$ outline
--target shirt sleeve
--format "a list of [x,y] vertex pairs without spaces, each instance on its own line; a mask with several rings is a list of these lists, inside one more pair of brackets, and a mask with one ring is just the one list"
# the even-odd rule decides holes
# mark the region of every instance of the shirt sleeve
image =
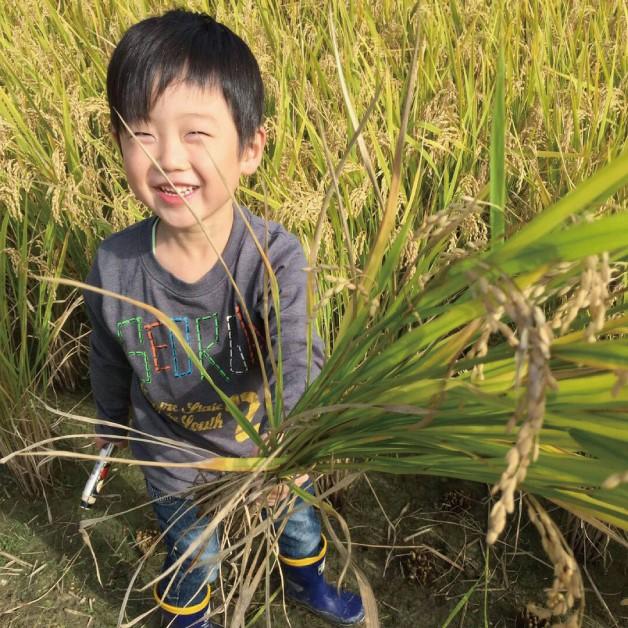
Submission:
[[[276,277],[279,290],[279,327],[272,301],[272,294],[265,271],[263,281],[267,284],[268,306],[268,324],[274,357],[277,362],[280,341],[282,352],[283,399],[283,411],[286,416],[303,395],[307,384],[312,382],[320,371],[324,362],[324,350],[322,341],[314,328],[312,336],[311,362],[308,374],[308,352],[307,348],[308,322],[306,305],[307,295],[307,274],[305,270],[307,263],[301,245],[295,236],[282,233],[270,251],[270,262]],[[265,366],[273,400],[275,397],[276,379],[271,363],[269,351]],[[263,284],[257,308],[259,317],[264,320]],[[263,418],[261,432],[267,428],[267,417]]]
[[[103,314],[103,295],[84,289],[83,294],[91,327],[89,350],[89,367],[91,386],[98,418],[120,424],[120,429],[102,425],[95,426],[98,434],[117,437],[126,435],[129,416],[132,369],[120,343],[107,327]],[[97,259],[86,280],[88,284],[101,287],[100,271]]]

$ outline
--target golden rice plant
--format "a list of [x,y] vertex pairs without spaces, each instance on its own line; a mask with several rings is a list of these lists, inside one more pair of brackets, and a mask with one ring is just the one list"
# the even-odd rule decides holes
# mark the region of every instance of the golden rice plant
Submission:
[[[429,276],[416,273],[395,290],[392,285],[403,248],[412,233],[406,226],[389,241],[388,217],[399,210],[390,198],[375,242],[389,242],[367,265],[353,310],[345,316],[331,358],[290,415],[270,414],[270,439],[264,443],[235,406],[230,412],[264,454],[255,458],[201,460],[191,466],[227,473],[224,479],[205,488],[194,499],[206,500],[215,516],[207,536],[224,520],[236,531],[241,524],[233,516],[244,508],[248,523],[245,535],[228,540],[223,554],[242,561],[237,601],[232,611],[226,598],[224,609],[228,625],[243,625],[248,602],[272,563],[253,561],[254,537],[263,533],[269,542],[269,561],[276,541],[268,519],[261,518],[252,505],[277,482],[305,472],[314,475],[339,469],[443,476],[491,483],[497,498],[490,515],[487,541],[494,544],[514,507],[514,491],[520,489],[545,498],[592,522],[606,522],[628,531],[628,487],[625,476],[628,345],[624,332],[628,318],[624,304],[616,303],[613,279],[628,257],[628,213],[568,224],[577,214],[600,203],[628,183],[628,153],[624,153],[504,242],[485,252],[472,254]],[[567,615],[567,625],[582,625],[584,591],[578,567],[562,536],[537,499],[529,497],[530,516],[557,571],[545,608],[535,611],[548,617]],[[447,232],[433,221],[414,236],[425,237],[418,250],[417,270]],[[377,624],[375,603],[365,579],[355,569],[372,623]],[[162,313],[143,305],[170,327],[183,344],[180,330]],[[335,513],[318,499],[310,497],[327,517]],[[188,346],[188,356],[205,375],[201,362]],[[402,162],[396,158],[392,181],[400,176]],[[332,527],[327,528],[333,541],[343,547]],[[308,496],[294,485],[294,493]],[[32,449],[21,454],[41,455]],[[208,383],[220,391],[208,375]]]
[[[271,564],[276,537],[268,520],[251,510],[253,502],[276,482],[306,472],[314,475],[338,469],[445,476],[491,483],[497,498],[490,515],[487,541],[494,544],[514,507],[514,491],[520,489],[541,496],[585,518],[628,529],[628,487],[624,482],[626,431],[623,427],[628,401],[624,384],[628,367],[628,342],[623,334],[628,317],[613,285],[628,257],[628,213],[609,214],[593,221],[577,219],[584,211],[594,209],[628,183],[628,151],[620,155],[506,240],[497,237],[490,249],[466,255],[443,266],[429,264],[461,218],[455,210],[426,217],[418,229],[398,201],[407,124],[413,100],[418,51],[415,47],[384,211],[357,288],[352,291],[328,363],[287,418],[282,416],[280,391],[274,413],[269,413],[269,440],[264,442],[234,405],[229,410],[263,455],[246,459],[213,458],[190,465],[237,475],[206,487],[196,499],[208,499],[215,516],[206,537],[223,521],[238,530],[234,514],[246,510],[246,534],[228,541],[223,553],[241,560],[237,600],[231,609],[235,587],[227,596],[223,609],[227,625],[244,625],[247,606]],[[577,564],[553,522],[535,497],[528,497],[530,516],[556,569],[545,609],[535,609],[538,615],[566,617],[567,625],[581,625],[584,612],[584,591]],[[371,623],[377,624],[376,605],[368,584],[354,567]],[[493,115],[494,141],[491,161],[498,160],[504,131],[502,117]],[[254,561],[254,538],[262,533],[268,541],[266,562]],[[402,255],[410,241],[415,241],[416,251],[409,274]],[[160,318],[184,344],[181,333],[166,315],[140,303]],[[294,492],[318,504],[326,518],[333,510],[293,485]],[[187,354],[229,405],[190,347]],[[332,527],[327,529],[342,552],[343,545]],[[20,453],[39,456],[33,449]]]
[[[447,476],[491,483],[496,497],[487,534],[490,543],[501,533],[518,487],[549,500],[588,520],[628,528],[625,466],[628,352],[625,291],[628,236],[625,189],[628,158],[625,149],[626,22],[615,2],[567,5],[550,0],[510,5],[506,18],[485,3],[332,2],[330,19],[317,2],[281,3],[261,0],[255,3],[210,3],[210,8],[250,41],[268,78],[271,141],[264,169],[240,199],[257,208],[265,207],[303,236],[310,256],[312,310],[332,352],[324,369],[289,416],[272,413],[270,442],[263,443],[234,406],[231,413],[264,454],[252,459],[215,459],[198,464],[235,474],[205,491],[222,516],[245,509],[274,482],[301,472],[327,473],[338,469]],[[30,22],[11,12],[2,26],[3,42],[28,61],[28,41],[38,41],[59,71],[48,97],[58,110],[35,96],[42,59],[31,59],[23,76],[5,62],[0,71],[7,81],[0,89],[6,152],[45,186],[57,183],[56,163],[65,183],[75,179],[77,216],[50,210],[49,221],[59,233],[69,233],[68,262],[58,273],[70,277],[108,225],[94,199],[110,198],[107,217],[115,228],[137,217],[133,205],[115,205],[118,193],[127,200],[111,148],[103,142],[104,121],[78,145],[66,81],[82,63],[76,105],[89,96],[102,106],[98,90],[109,44],[127,24],[166,5],[156,2],[131,10],[112,3],[85,8],[69,1],[59,14],[50,2],[30,7],[39,16],[36,37],[13,37],[14,23],[27,35]],[[582,588],[577,568],[538,500],[529,499],[529,509],[549,554],[561,569],[548,598],[546,613],[582,621]],[[242,625],[247,604],[272,563],[251,561],[254,536],[266,535],[270,557],[274,540],[269,524],[250,511],[248,531],[224,551],[250,565],[249,576],[238,581],[239,600],[224,610],[228,625]],[[357,571],[371,619],[377,614],[368,585]],[[82,179],[79,165],[91,154],[93,167]],[[317,502],[325,516],[336,516],[323,502]],[[331,528],[330,535],[342,551],[343,545]]]

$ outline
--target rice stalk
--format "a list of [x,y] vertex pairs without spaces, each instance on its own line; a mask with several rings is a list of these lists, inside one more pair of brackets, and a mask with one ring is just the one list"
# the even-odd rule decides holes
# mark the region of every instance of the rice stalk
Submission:
[[[528,495],[527,502],[530,519],[539,532],[543,547],[554,567],[554,580],[551,588],[546,591],[547,598],[546,607],[542,607],[532,604],[528,604],[528,610],[542,619],[549,619],[555,616],[568,615],[564,622],[551,624],[556,628],[576,628],[582,625],[584,613],[584,589],[581,574],[572,552],[566,543],[558,528],[537,500]],[[571,612],[576,602],[580,603],[575,611]]]
[[[505,513],[512,481],[580,515],[626,528],[625,438],[626,300],[612,289],[614,269],[626,267],[626,181],[626,19],[615,2],[569,5],[554,0],[511,5],[505,34],[504,65],[512,79],[504,83],[504,163],[491,164],[508,172],[508,240],[484,252],[491,211],[483,212],[494,178],[484,156],[490,137],[491,97],[497,65],[491,32],[500,32],[498,15],[483,3],[331,3],[335,35],[326,25],[328,7],[312,1],[295,4],[263,0],[243,6],[216,0],[211,8],[253,44],[269,84],[270,139],[266,166],[243,192],[245,202],[292,227],[310,247],[310,268],[319,269],[318,294],[328,297],[318,309],[313,288],[311,307],[332,354],[326,367],[288,418],[277,411],[268,486],[294,474],[373,470],[464,478],[499,485]],[[0,185],[9,210],[2,215],[5,233],[21,233],[20,246],[4,246],[0,263],[22,296],[0,299],[4,320],[25,310],[33,274],[84,277],[90,255],[100,238],[144,215],[125,188],[113,146],[108,141],[102,85],[107,55],[122,30],[141,16],[167,8],[161,1],[129,5],[28,2],[9,7],[0,22],[0,39],[7,53],[0,63],[0,143],[2,147]],[[52,270],[25,262],[44,225],[52,252],[67,241],[67,253]],[[239,574],[243,601],[236,613],[239,622],[254,586],[269,576],[267,567]],[[237,477],[220,502],[260,493],[247,476]],[[50,318],[32,332],[51,327],[60,335],[67,314],[44,308]],[[26,344],[16,352],[12,334],[4,334],[0,355],[29,356]],[[239,543],[236,555],[250,567],[254,550],[251,537]],[[21,222],[23,197],[42,210],[38,219]],[[516,435],[503,429],[519,411],[527,417]],[[261,479],[260,457],[237,462]],[[517,457],[516,476],[503,474],[505,456]],[[453,210],[471,197],[468,223]],[[417,84],[401,99],[414,63]],[[38,389],[38,381],[22,368],[19,376]],[[233,460],[214,460],[222,470],[235,469]],[[359,296],[360,318],[346,315]],[[27,449],[31,460],[54,452]],[[389,202],[383,229],[380,196]],[[480,247],[458,247],[457,242],[481,242]],[[354,244],[350,254],[342,244],[349,237]],[[416,22],[424,44],[416,46]],[[241,503],[242,520],[252,520]],[[328,206],[320,210],[327,186]],[[43,287],[40,299],[52,303]]]

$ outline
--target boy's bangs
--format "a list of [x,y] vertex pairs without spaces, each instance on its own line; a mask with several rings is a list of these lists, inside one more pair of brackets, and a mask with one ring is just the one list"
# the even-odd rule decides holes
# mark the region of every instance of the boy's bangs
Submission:
[[147,64],[142,72],[136,76],[132,76],[121,86],[119,106],[113,107],[118,113],[115,120],[121,133],[125,131],[124,124],[120,121],[120,117],[128,124],[149,121],[151,111],[159,97],[171,86],[180,82],[190,84],[202,89],[211,89],[217,87],[219,83],[216,71],[208,73],[207,67],[202,68],[186,59],[181,59],[178,63],[174,62],[164,63],[162,59],[157,59],[151,64]]

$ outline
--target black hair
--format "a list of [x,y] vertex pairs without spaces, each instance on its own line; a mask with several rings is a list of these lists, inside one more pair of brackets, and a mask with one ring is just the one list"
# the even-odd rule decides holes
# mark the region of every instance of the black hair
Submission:
[[118,135],[124,127],[116,110],[127,123],[148,120],[150,111],[155,102],[170,84],[180,79],[203,88],[220,88],[231,113],[238,133],[240,151],[251,141],[262,122],[264,102],[264,90],[258,63],[246,43],[229,29],[206,14],[174,9],[160,16],[147,18],[129,28],[124,34],[113,52],[107,71],[107,94],[113,131]]

